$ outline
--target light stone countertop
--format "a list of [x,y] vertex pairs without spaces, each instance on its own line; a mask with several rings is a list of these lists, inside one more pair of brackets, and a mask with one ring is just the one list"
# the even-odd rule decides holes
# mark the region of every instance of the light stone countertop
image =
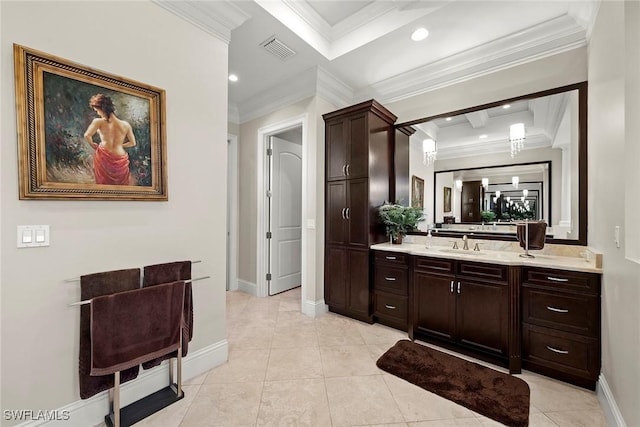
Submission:
[[488,250],[482,249],[478,251],[458,249],[442,246],[435,246],[427,249],[424,244],[410,243],[395,244],[387,243],[371,245],[371,249],[404,253],[412,255],[436,257],[506,265],[514,265],[567,270],[602,274],[602,268],[596,266],[596,261],[593,256],[588,262],[585,258],[543,254],[537,254],[535,250],[529,252],[536,258],[529,258],[519,257],[522,252]]

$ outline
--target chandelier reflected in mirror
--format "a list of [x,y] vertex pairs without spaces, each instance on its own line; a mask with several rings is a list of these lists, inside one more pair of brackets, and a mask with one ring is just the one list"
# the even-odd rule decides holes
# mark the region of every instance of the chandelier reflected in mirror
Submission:
[[426,165],[431,165],[436,159],[437,149],[436,142],[433,138],[428,138],[423,140],[423,163]]
[[525,135],[525,130],[524,123],[515,123],[510,126],[510,143],[511,149],[510,151],[512,159],[522,149],[524,145]]

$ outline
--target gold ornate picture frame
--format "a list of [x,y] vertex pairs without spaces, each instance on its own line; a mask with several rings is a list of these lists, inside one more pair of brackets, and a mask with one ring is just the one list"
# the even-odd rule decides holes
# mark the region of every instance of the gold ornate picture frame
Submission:
[[19,199],[95,200],[137,200],[168,201],[167,182],[165,118],[165,90],[90,68],[49,54],[14,44],[14,60],[17,116],[19,173]]
[[412,200],[411,207],[419,207],[420,209],[424,209],[424,180],[421,178],[414,175],[412,177]]

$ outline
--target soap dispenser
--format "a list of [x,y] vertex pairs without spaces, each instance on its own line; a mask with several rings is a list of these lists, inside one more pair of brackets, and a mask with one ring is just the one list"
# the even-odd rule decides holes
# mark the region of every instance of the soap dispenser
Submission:
[[432,247],[433,241],[432,243],[433,238],[431,233],[431,229],[429,229],[426,238],[426,243],[425,247],[428,248],[432,248]]

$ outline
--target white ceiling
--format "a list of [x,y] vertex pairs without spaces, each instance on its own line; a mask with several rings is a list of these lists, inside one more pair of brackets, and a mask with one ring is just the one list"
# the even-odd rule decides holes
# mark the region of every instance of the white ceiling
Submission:
[[[229,41],[229,72],[237,75],[240,81],[229,84],[230,121],[243,122],[293,102],[318,94],[339,105],[374,98],[383,103],[398,100],[499,69],[586,45],[599,1],[457,0],[431,1],[311,1],[307,0],[177,1],[153,0],[158,4],[210,33]],[[297,53],[283,60],[266,51],[260,44],[272,36]],[[430,36],[422,42],[410,41],[411,31],[422,26],[429,30]]]
[[571,100],[577,99],[577,90],[535,98],[520,100],[503,105],[449,117],[444,117],[413,125],[416,132],[411,138],[412,143],[420,145],[423,139],[430,138],[437,140],[437,158],[441,160],[487,154],[510,153],[509,129],[511,124],[524,123],[526,131],[526,141],[524,149],[561,148],[571,145],[571,121],[577,121],[577,117],[571,117]]

